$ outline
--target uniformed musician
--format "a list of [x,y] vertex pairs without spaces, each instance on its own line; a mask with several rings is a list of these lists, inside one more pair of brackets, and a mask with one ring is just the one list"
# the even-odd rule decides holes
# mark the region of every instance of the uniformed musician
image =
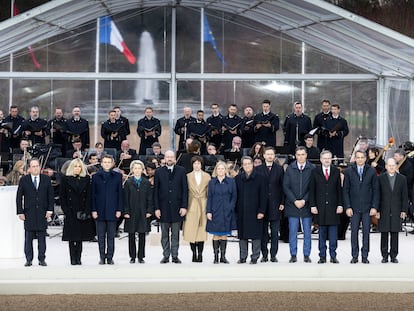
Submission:
[[161,127],[160,120],[154,117],[153,116],[153,110],[150,106],[145,109],[145,114],[144,118],[143,118],[138,121],[137,132],[139,137],[141,138],[140,143],[139,155],[146,155],[147,148],[151,148],[153,143],[159,141],[158,138],[161,134]]
[[108,120],[102,123],[101,128],[101,136],[104,140],[104,148],[115,148],[117,151],[121,149],[122,138],[126,136],[124,132],[124,124],[120,120],[116,120],[116,113],[113,109],[108,113],[109,117]]
[[178,119],[175,126],[174,131],[178,136],[179,134],[179,139],[178,150],[186,149],[185,148],[185,142],[186,140],[189,136],[188,128],[188,124],[191,122],[195,122],[197,120],[191,115],[193,110],[189,107],[184,107],[183,112],[184,112],[184,116]]
[[304,136],[312,129],[311,126],[312,126],[311,121],[309,117],[303,113],[303,108],[302,103],[298,102],[294,102],[294,112],[288,115],[285,120],[284,125],[284,129],[285,137],[284,144],[288,146],[291,154],[294,154],[297,146],[304,146]]
[[271,104],[269,100],[264,100],[262,104],[262,112],[256,115],[254,119],[255,142],[264,142],[268,146],[272,147],[276,146],[276,132],[279,128],[279,116],[271,112]]
[[211,106],[212,115],[208,117],[206,121],[210,127],[210,137],[209,139],[210,143],[214,143],[215,147],[219,147],[222,141],[222,123],[223,117],[220,113],[219,105],[216,103],[212,103]]
[[80,139],[82,143],[82,150],[89,149],[90,145],[90,140],[89,125],[88,120],[81,117],[81,110],[79,106],[75,106],[72,110],[72,118],[68,120],[66,124],[67,128],[67,135],[68,149],[72,149],[72,144],[71,146],[72,141],[76,139]]
[[231,104],[228,108],[228,115],[223,118],[222,128],[223,134],[222,140],[223,148],[218,148],[221,149],[225,149],[223,150],[230,149],[232,146],[232,141],[235,136],[240,136],[241,133],[240,129],[242,124],[242,120],[237,114],[237,107],[235,104]]
[[30,110],[30,117],[22,123],[22,135],[26,138],[31,141],[33,147],[36,144],[45,144],[45,139],[47,131],[47,120],[39,118],[39,107],[33,105]]

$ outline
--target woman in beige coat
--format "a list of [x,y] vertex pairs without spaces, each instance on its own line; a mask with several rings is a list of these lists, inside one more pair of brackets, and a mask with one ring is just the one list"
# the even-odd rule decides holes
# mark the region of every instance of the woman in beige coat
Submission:
[[206,225],[206,214],[207,194],[208,184],[210,180],[210,175],[202,171],[203,159],[201,156],[194,156],[191,160],[193,171],[187,174],[189,193],[188,207],[186,217],[183,226],[183,238],[190,243],[191,249],[193,254],[192,258],[192,262],[202,262],[202,254],[204,246],[204,242],[207,238]]

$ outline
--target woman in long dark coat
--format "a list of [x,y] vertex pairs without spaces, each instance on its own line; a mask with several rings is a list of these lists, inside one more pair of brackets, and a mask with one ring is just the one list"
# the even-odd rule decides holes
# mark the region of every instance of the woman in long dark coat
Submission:
[[86,168],[81,159],[75,159],[70,162],[65,175],[62,179],[60,187],[60,195],[61,207],[65,215],[62,241],[69,241],[70,260],[72,265],[81,265],[82,241],[89,241],[93,239],[95,235],[95,225],[90,216],[90,179],[86,172]]
[[206,206],[207,220],[206,231],[213,235],[214,264],[219,264],[219,259],[218,257],[220,249],[220,262],[225,263],[229,263],[225,257],[227,242],[227,236],[230,235],[232,230],[236,228],[234,211],[237,197],[236,183],[234,179],[226,176],[227,174],[227,168],[225,162],[219,161],[216,165],[212,175],[214,178],[210,180],[208,187],[207,208]]
[[[138,160],[133,160],[130,165],[130,170],[134,176],[126,181],[124,187],[124,214],[125,222],[124,229],[129,235],[129,247],[130,263],[135,263],[136,257],[138,257],[138,263],[145,263],[144,259],[145,255],[145,242],[148,221],[153,214],[152,187],[148,180],[142,176],[145,169],[144,163]],[[138,254],[136,248],[136,233],[138,233]]]

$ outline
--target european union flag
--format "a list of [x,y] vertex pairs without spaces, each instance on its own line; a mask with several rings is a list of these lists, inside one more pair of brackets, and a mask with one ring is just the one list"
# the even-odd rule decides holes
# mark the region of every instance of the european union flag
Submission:
[[203,14],[204,28],[204,42],[209,42],[212,46],[218,58],[222,64],[226,65],[226,63],[224,60],[222,55],[218,49],[212,32],[210,27],[209,23],[205,14]]

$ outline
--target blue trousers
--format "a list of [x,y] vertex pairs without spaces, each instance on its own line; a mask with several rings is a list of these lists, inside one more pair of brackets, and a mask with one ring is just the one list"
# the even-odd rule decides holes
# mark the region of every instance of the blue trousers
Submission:
[[335,225],[321,226],[320,224],[319,229],[319,256],[322,258],[326,258],[326,254],[327,248],[326,243],[327,237],[329,240],[329,253],[331,258],[336,258],[337,254],[336,251],[337,247],[338,227],[339,226]]
[[311,250],[311,233],[312,217],[302,217],[304,218],[296,217],[288,217],[289,225],[289,244],[290,252],[291,256],[297,256],[297,234],[299,226],[299,221],[302,220],[302,228],[304,237],[303,248],[303,252],[304,256],[310,256]]
[[362,258],[367,258],[369,251],[369,239],[371,220],[369,212],[363,213],[359,213],[355,212],[350,220],[351,226],[351,249],[353,258],[358,258],[359,252],[359,241],[358,237],[359,227],[362,220],[362,237],[363,235],[361,252],[362,254]]
[[45,259],[46,245],[46,230],[40,231],[30,231],[26,230],[25,233],[25,240],[24,249],[25,253],[26,261],[32,261],[34,256],[33,251],[33,239],[37,237],[38,243],[38,260],[40,261],[44,261]]
[[114,254],[115,246],[115,241],[116,227],[117,221],[96,221],[96,225],[98,241],[100,257],[102,259],[112,259]]

